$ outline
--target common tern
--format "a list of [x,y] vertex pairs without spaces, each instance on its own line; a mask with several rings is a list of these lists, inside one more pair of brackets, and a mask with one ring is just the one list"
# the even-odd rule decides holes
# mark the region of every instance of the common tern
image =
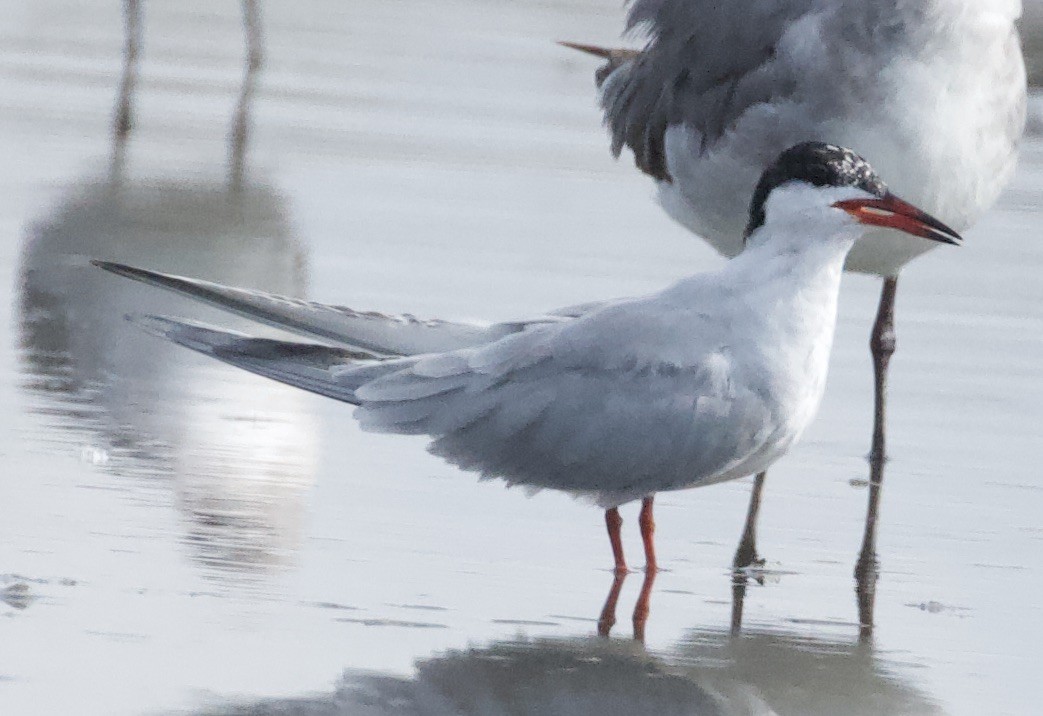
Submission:
[[588,499],[604,509],[617,575],[628,571],[621,544],[618,505],[642,499],[640,521],[647,571],[655,573],[653,498],[659,492],[711,484],[762,472],[790,448],[812,420],[824,391],[844,258],[868,227],[889,226],[916,237],[952,244],[962,241],[955,231],[891,193],[865,160],[845,148],[816,142],[799,144],[782,153],[761,177],[748,211],[747,250],[715,271],[693,275],[656,294],[567,309],[533,320],[482,326],[363,313],[99,261],[95,264],[116,274],[170,289],[286,330],[323,340],[325,345],[257,338],[164,317],[150,316],[137,319],[151,332],[240,368],[358,406],[355,415],[365,430],[430,436],[430,451],[459,467],[531,489],[554,489]]
[[[1026,74],[1016,22],[1021,12],[1021,0],[749,0],[734,2],[701,0],[631,0],[627,32],[648,38],[643,49],[611,49],[569,42],[563,44],[605,59],[595,75],[615,155],[629,147],[639,168],[654,179],[666,213],[730,258],[743,249],[741,228],[747,219],[745,200],[766,165],[783,149],[797,142],[819,139],[857,148],[904,196],[961,231],[970,226],[995,200],[1012,175],[1025,122]],[[875,371],[875,418],[871,452],[870,515],[875,516],[884,459],[886,373],[895,344],[893,311],[900,268],[935,244],[876,230],[857,242],[847,258],[846,269],[883,276],[884,284],[870,341]],[[756,478],[745,533],[736,557],[737,568],[755,561],[754,530],[764,474]],[[874,560],[875,520],[868,520],[860,567]]]

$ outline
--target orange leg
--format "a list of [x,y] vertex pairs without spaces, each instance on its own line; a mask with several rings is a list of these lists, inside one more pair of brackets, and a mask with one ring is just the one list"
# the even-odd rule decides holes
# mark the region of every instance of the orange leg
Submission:
[[605,519],[608,532],[613,553],[615,565],[614,569],[617,575],[626,574],[628,571],[624,556],[621,538],[621,531],[622,519],[617,508],[615,507],[605,511]]
[[655,573],[658,569],[655,553],[654,538],[655,524],[653,514],[653,503],[654,497],[649,497],[643,498],[639,521],[646,559],[646,573]]

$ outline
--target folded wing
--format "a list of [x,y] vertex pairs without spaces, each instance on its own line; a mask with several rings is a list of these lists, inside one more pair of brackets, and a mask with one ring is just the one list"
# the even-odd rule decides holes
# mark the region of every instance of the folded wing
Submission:
[[[639,299],[574,310],[580,317],[553,316],[536,322],[504,324],[506,334],[486,345],[406,357],[376,358],[373,351],[347,347],[355,338],[336,331],[343,345],[334,346],[250,337],[197,323],[153,316],[137,319],[148,331],[234,366],[324,396],[359,406],[355,414],[365,430],[430,436],[431,451],[468,470],[535,488],[554,488],[614,501],[721,477],[768,444],[775,421],[762,398],[743,388],[707,314],[677,308],[663,313],[662,302]],[[223,287],[190,282],[191,291],[209,291],[219,305],[241,300],[253,317],[253,293],[226,293]],[[271,305],[270,297],[261,294],[258,305]]]
[[[561,489],[593,496],[648,493],[718,478],[763,448],[777,424],[767,405],[734,378],[731,360],[722,353],[688,354],[692,360],[667,361],[642,357],[642,341],[658,341],[640,311],[599,312],[567,323],[511,335],[489,346],[417,358],[358,387],[355,393],[360,407],[355,414],[367,430],[431,436],[432,452],[465,469],[527,487]],[[619,336],[619,341],[591,342],[591,337]],[[656,345],[656,355],[672,355],[668,346]]]

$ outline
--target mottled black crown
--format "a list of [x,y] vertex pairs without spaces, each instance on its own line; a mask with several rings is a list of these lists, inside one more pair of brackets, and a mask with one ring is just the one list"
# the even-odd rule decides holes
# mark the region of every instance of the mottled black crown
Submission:
[[782,184],[793,181],[802,181],[816,186],[855,187],[882,198],[887,192],[887,187],[865,159],[846,148],[820,142],[804,142],[785,150],[761,176],[752,198],[750,206],[749,222],[746,229],[746,237],[765,222],[765,203],[771,191]]

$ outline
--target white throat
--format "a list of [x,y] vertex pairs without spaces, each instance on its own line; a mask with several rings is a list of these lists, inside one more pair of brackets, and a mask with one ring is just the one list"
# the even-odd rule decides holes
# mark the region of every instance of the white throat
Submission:
[[864,227],[845,212],[832,206],[836,201],[869,196],[865,191],[851,187],[814,187],[801,181],[775,187],[765,202],[765,222],[747,237],[747,249],[762,246],[781,252],[804,252],[844,257],[864,231]]

